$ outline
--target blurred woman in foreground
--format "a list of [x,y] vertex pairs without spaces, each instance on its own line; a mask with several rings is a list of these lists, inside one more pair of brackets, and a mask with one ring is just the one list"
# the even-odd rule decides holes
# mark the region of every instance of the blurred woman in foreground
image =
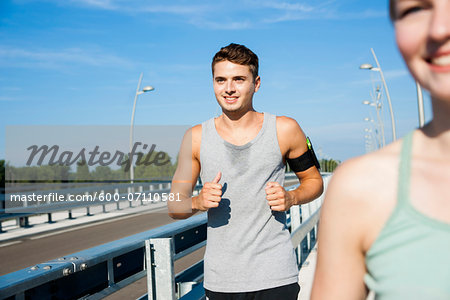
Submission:
[[392,0],[390,4],[391,16],[395,29],[397,45],[411,74],[431,95],[434,118],[421,129],[412,131],[402,139],[376,152],[346,162],[337,169],[329,186],[321,214],[318,246],[318,261],[312,293],[312,299],[365,299],[368,288],[375,292],[377,299],[450,299],[450,0]]

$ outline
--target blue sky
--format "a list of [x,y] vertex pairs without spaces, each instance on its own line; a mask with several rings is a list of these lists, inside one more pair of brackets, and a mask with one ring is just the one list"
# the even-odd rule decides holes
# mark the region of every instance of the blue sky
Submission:
[[[370,115],[375,116],[375,109],[362,104],[363,100],[369,99],[373,81],[379,81],[379,72],[358,69],[361,63],[375,64],[370,51],[372,46],[378,57],[390,90],[397,127],[397,136],[401,137],[418,125],[415,85],[407,71],[396,48],[393,30],[387,15],[387,1],[334,0],[284,1],[263,0],[171,1],[129,0],[1,0],[0,6],[0,107],[2,112],[0,135],[0,159],[5,157],[5,126],[18,124],[75,125],[126,125],[130,123],[134,95],[140,73],[144,73],[142,85],[152,85],[156,90],[138,97],[135,125],[195,125],[216,115],[219,109],[213,94],[210,65],[212,56],[222,47],[232,42],[245,44],[259,56],[262,86],[253,99],[256,110],[294,117],[311,138],[320,157],[344,160],[365,153],[364,129],[370,125],[362,119]],[[385,110],[386,141],[392,140],[389,114]],[[429,100],[426,95],[426,120],[431,116]]]

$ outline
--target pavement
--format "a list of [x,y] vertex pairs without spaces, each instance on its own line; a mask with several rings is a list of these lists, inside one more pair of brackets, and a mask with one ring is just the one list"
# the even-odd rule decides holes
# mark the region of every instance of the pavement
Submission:
[[317,255],[317,242],[316,244],[307,257],[301,268],[299,272],[299,280],[298,282],[301,288],[299,293],[298,300],[310,300],[311,291],[313,283],[315,267],[316,267]]

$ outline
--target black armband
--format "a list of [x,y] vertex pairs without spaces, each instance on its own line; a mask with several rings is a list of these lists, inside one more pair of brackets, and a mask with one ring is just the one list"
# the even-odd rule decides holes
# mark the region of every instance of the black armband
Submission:
[[306,170],[314,166],[319,170],[320,169],[320,165],[315,154],[311,143],[308,137],[307,139],[307,146],[308,150],[300,156],[294,159],[286,159],[286,160],[290,167],[292,171],[297,172],[301,172]]

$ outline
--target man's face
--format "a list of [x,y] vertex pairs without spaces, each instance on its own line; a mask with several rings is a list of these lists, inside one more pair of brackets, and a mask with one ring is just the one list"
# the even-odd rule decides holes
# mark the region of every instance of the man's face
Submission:
[[213,85],[216,98],[223,111],[234,112],[244,111],[252,109],[252,102],[253,94],[259,89],[260,83],[260,78],[259,76],[254,80],[251,72],[249,66],[236,64],[229,61],[223,61],[215,64],[213,76]]

